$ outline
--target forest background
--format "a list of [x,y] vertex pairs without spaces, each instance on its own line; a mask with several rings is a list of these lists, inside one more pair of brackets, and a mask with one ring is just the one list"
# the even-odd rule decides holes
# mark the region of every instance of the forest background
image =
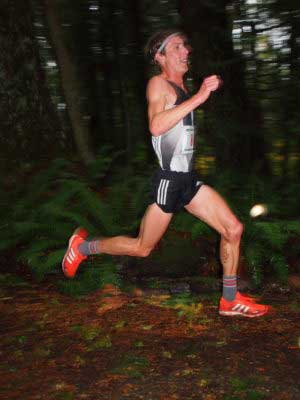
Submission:
[[[136,235],[140,219],[147,205],[150,179],[156,167],[147,126],[145,88],[147,80],[155,72],[142,52],[148,37],[158,29],[177,27],[188,33],[193,50],[187,84],[191,92],[197,90],[204,76],[219,74],[224,82],[223,88],[196,111],[198,146],[196,157],[196,168],[205,181],[215,187],[227,200],[246,227],[242,251],[242,264],[246,266],[255,285],[262,285],[268,275],[285,282],[290,273],[300,272],[299,264],[300,84],[299,64],[300,52],[300,7],[296,0],[119,0],[1,0],[0,35],[0,131],[0,162],[2,183],[0,245],[3,271],[22,265],[38,279],[61,274],[60,264],[70,232],[78,225],[84,225],[92,234],[109,235],[121,233]],[[89,261],[93,268],[85,268],[73,282],[60,281],[60,288],[70,293],[84,293],[110,283],[120,286],[132,267],[131,278],[161,275],[176,277],[217,274],[220,268],[211,261],[217,257],[218,236],[203,224],[182,212],[174,218],[168,234],[157,251],[147,262],[98,256]],[[248,215],[251,206],[264,203],[269,213],[255,220]]]

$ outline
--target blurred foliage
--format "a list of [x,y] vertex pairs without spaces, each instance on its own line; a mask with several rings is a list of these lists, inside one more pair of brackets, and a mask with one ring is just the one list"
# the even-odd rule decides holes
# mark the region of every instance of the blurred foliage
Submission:
[[[6,192],[1,193],[1,206],[0,250],[17,250],[17,259],[29,267],[36,278],[41,281],[47,274],[60,271],[62,258],[66,249],[66,242],[72,231],[78,226],[84,226],[91,235],[111,236],[123,232],[135,234],[139,221],[138,213],[144,211],[146,203],[148,180],[147,175],[134,176],[132,171],[127,175],[129,169],[112,172],[111,165],[117,158],[121,157],[120,153],[113,154],[106,147],[99,157],[85,174],[79,171],[80,164],[74,163],[61,159],[54,160],[47,169],[36,172],[21,184]],[[59,283],[60,287],[67,293],[81,295],[110,283],[117,286],[121,284],[116,264],[108,257],[103,257],[95,259],[91,258],[87,263],[91,268],[85,268],[80,277],[80,283],[76,280]],[[110,177],[115,183],[111,188],[103,185],[110,167]],[[100,176],[103,187],[98,187]],[[132,169],[136,166],[133,159]]]
[[[146,208],[150,176],[145,173],[134,174],[133,169],[139,167],[140,172],[144,161],[140,159],[134,160],[130,167],[120,170],[111,164],[123,155],[110,153],[101,154],[102,162],[96,161],[98,167],[95,176],[90,173],[79,173],[77,164],[62,159],[54,160],[47,169],[34,173],[28,180],[1,194],[1,210],[0,249],[17,251],[17,258],[23,263],[28,265],[37,279],[43,279],[47,274],[60,271],[60,265],[66,246],[66,240],[77,226],[83,226],[89,231],[91,236],[109,236],[122,233],[136,235],[139,227],[140,218]],[[236,206],[236,211],[245,225],[245,231],[243,243],[243,250],[253,278],[256,284],[262,284],[265,266],[269,265],[278,279],[286,279],[288,271],[287,263],[284,257],[285,247],[289,238],[300,233],[300,222],[285,219],[286,207],[293,206],[296,195],[290,197],[291,203],[280,204],[275,196],[273,200],[269,194],[275,192],[270,183],[266,192],[263,182],[255,178],[252,185],[238,186],[238,190],[232,184],[230,190],[225,171],[223,177],[219,176],[222,185],[218,188],[221,194],[225,186],[230,193],[231,200]],[[94,256],[87,261],[88,267],[83,269],[78,280],[62,282],[59,286],[71,294],[84,294],[110,283],[120,287],[121,281],[117,265],[109,256]],[[178,232],[191,233],[191,240],[210,237],[216,244],[217,234],[203,223],[182,211],[172,221],[172,229]],[[268,204],[270,214],[262,220],[256,220],[246,216],[255,199],[259,199]],[[235,174],[236,184],[245,178]],[[181,273],[186,274],[186,266],[183,264]],[[200,257],[195,247],[194,258]],[[111,184],[106,183],[108,172]],[[235,179],[231,174],[231,184]]]
[[[229,205],[244,224],[244,233],[242,243],[242,253],[245,257],[249,270],[255,285],[262,285],[266,271],[274,273],[275,278],[286,281],[289,271],[286,256],[290,250],[286,247],[289,239],[300,235],[300,223],[298,216],[300,197],[297,185],[285,187],[280,185],[278,180],[271,181],[255,176],[250,176],[232,171],[225,171],[219,174],[213,185],[226,199],[230,200]],[[181,232],[190,232],[192,239],[203,237],[207,238],[214,237],[217,241],[217,234],[204,223],[185,213],[177,214],[172,223],[173,228]],[[252,206],[261,203],[266,204],[268,212],[266,216],[253,218],[248,214]],[[293,249],[294,252],[300,254],[299,244],[297,249]]]
[[[229,204],[236,214],[245,225],[242,244],[242,249],[250,271],[253,280],[256,285],[262,285],[265,269],[274,272],[276,278],[281,280],[286,281],[288,273],[288,267],[286,256],[289,250],[287,247],[288,239],[295,236],[299,236],[300,232],[300,222],[298,218],[298,213],[300,198],[299,185],[282,184],[281,178],[266,179],[254,174],[250,174],[236,173],[236,171],[225,171],[217,176],[214,186],[226,199],[230,199]],[[256,218],[252,218],[249,213],[251,208],[256,204],[265,204],[267,209],[267,214]],[[300,255],[300,249],[298,251]]]
[[[140,143],[145,143],[147,127],[145,89],[146,81],[152,72],[142,53],[147,39],[155,30],[174,26],[183,27],[190,36],[193,48],[191,70],[187,78],[187,84],[191,91],[197,90],[203,77],[212,73],[219,73],[224,81],[223,88],[196,112],[201,154],[210,157],[210,167],[221,169],[236,166],[247,171],[251,164],[251,171],[278,175],[293,182],[300,172],[299,125],[300,80],[299,75],[299,3],[295,0],[284,2],[273,0],[248,1],[194,0],[187,2],[178,0],[156,1],[84,0],[54,0],[51,4],[60,26],[60,41],[68,51],[68,62],[75,66],[78,86],[82,92],[71,101],[80,103],[81,114],[80,119],[88,129],[92,152],[96,153],[99,146],[109,144],[126,152],[128,160]],[[35,160],[57,157],[64,148],[75,158],[83,150],[74,146],[74,133],[70,129],[70,107],[62,90],[65,63],[59,66],[48,25],[49,8],[40,0],[17,2],[3,0],[0,39],[3,56],[0,63],[1,120],[0,129],[6,134],[1,136],[2,161],[9,160],[10,169],[14,162],[20,165],[25,161],[31,165]]]

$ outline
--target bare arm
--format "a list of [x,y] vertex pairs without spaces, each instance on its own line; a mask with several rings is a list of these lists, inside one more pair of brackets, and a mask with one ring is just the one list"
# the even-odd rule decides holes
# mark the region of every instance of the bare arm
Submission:
[[147,89],[148,108],[149,128],[150,131],[153,136],[160,136],[169,130],[188,114],[206,101],[212,92],[218,89],[220,82],[219,78],[215,75],[211,76],[212,77],[205,78],[198,92],[193,96],[176,107],[166,110],[168,92],[167,83],[163,78],[157,77],[152,78],[149,82]]

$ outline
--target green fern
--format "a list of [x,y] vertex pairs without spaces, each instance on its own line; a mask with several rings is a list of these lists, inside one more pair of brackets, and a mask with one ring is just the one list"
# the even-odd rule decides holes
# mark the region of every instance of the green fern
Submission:
[[271,221],[267,222],[249,222],[246,226],[244,241],[245,257],[251,271],[254,282],[259,286],[262,282],[264,273],[263,272],[265,266],[270,265],[273,269],[276,276],[279,280],[286,281],[288,274],[288,267],[287,262],[284,256],[285,247],[292,231],[296,232],[299,227],[300,223],[290,223],[283,221]]
[[271,265],[272,265],[278,279],[282,281],[282,282],[286,282],[288,277],[289,269],[288,270],[288,265],[285,258],[282,254],[278,254],[278,253],[273,255],[270,260]]
[[4,223],[0,228],[0,249],[6,250],[18,247],[18,258],[27,264],[36,276],[40,279],[59,265],[67,244],[67,239],[72,231],[79,225],[84,226],[91,231],[101,228],[107,232],[111,229],[112,221],[108,208],[96,193],[92,191],[84,181],[78,176],[75,181],[75,176],[70,168],[71,164],[62,160],[54,160],[47,170],[40,172],[33,177],[28,185],[18,186],[12,196],[16,201],[10,204],[8,196],[1,196],[8,211]]
[[117,287],[121,287],[122,283],[116,265],[105,257],[101,256],[102,257],[96,257],[88,260],[76,279],[70,280],[63,280],[58,283],[58,286],[63,292],[73,296],[77,296],[84,295],[96,290],[100,289],[107,284],[111,284]]
[[[10,197],[4,195],[0,197],[8,212],[0,229],[0,249],[5,250],[18,248],[18,259],[29,267],[38,280],[43,280],[48,273],[61,271],[61,262],[67,246],[68,239],[72,231],[78,226],[83,226],[92,234],[111,235],[118,231],[120,216],[111,209],[109,199],[105,199],[92,189],[94,177],[89,186],[86,176],[77,176],[73,171],[74,165],[63,160],[54,160],[47,170],[43,170],[32,177],[30,183],[18,186],[11,196],[15,199],[14,203],[10,202]],[[113,262],[104,261],[102,256],[93,261],[91,270],[84,269],[84,273],[79,275],[79,279],[74,283],[67,283],[61,286],[73,293],[79,293],[100,287],[107,283],[111,283],[117,286],[121,284],[117,269]],[[130,190],[124,185],[117,192],[111,194],[120,202],[127,197]],[[107,156],[106,160],[96,165],[104,165],[102,173],[108,165],[111,158]]]
[[[68,237],[78,225],[84,226],[92,235],[110,236],[124,232],[132,233],[138,229],[140,219],[147,205],[151,169],[147,172],[145,166],[136,168],[144,162],[143,158],[134,160],[134,165],[114,173],[110,178],[111,185],[103,190],[98,180],[104,176],[114,156],[107,153],[105,149],[101,152],[101,157],[87,173],[78,175],[78,167],[73,163],[61,159],[52,161],[48,168],[32,175],[27,182],[19,183],[11,193],[2,192],[1,200],[0,250],[18,249],[18,258],[28,265],[36,276],[41,280],[49,273],[60,270],[61,259],[67,246]],[[263,280],[265,265],[270,265],[279,279],[286,279],[288,272],[287,263],[283,256],[288,237],[300,234],[300,221],[256,221],[248,219],[243,240],[245,255],[255,282],[260,285]],[[264,200],[268,196],[267,202],[270,210],[279,210],[280,194],[275,195],[272,183],[266,183],[257,177],[251,177],[247,180],[240,176],[227,173],[218,177],[221,193],[227,195],[238,208],[235,212],[242,217],[248,214],[251,205],[258,199]],[[80,291],[81,280],[83,287],[97,288],[106,283],[121,284],[116,266],[102,257],[95,257],[90,268],[85,269],[77,281],[65,283],[71,292]],[[201,237],[217,239],[216,233],[205,224],[183,211],[173,218],[171,227],[178,232],[190,232],[192,240]],[[297,203],[297,196],[293,196],[293,208]],[[139,176],[135,174],[136,169],[144,171]],[[234,184],[239,190],[231,189]]]
[[206,237],[212,237],[216,238],[216,232],[206,224],[186,212],[183,212],[176,215],[173,219],[171,224],[172,228],[179,232],[187,232],[191,233],[191,236],[193,240],[201,236]]
[[120,288],[122,283],[121,280],[118,269],[115,263],[114,263],[110,261],[104,261],[101,265],[101,271],[100,275],[101,287],[105,285],[110,284]]
[[70,280],[65,279],[58,282],[58,288],[63,292],[69,295],[74,296],[80,296],[85,295],[93,291],[100,289],[102,285],[100,278],[100,273],[99,268],[93,268],[92,264],[90,263],[84,267],[78,278]]
[[287,232],[290,236],[291,234],[300,235],[300,220],[298,221],[285,221],[281,222],[282,229],[287,231]]
[[267,242],[273,250],[277,250],[282,251],[283,247],[286,242],[288,238],[288,234],[282,228],[282,223],[272,222],[261,222],[256,224],[259,228],[260,232],[260,236],[263,242]]
[[262,282],[263,278],[263,270],[265,257],[264,246],[258,242],[252,242],[251,244],[247,243],[244,245],[245,251],[244,249],[245,258],[247,262],[251,276],[253,281],[256,286],[260,286]]

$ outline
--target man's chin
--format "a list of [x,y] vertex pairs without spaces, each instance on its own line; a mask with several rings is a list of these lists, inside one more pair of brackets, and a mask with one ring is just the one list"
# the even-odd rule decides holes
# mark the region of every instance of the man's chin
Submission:
[[183,72],[187,72],[189,68],[187,64],[183,64],[181,65],[180,66],[180,70]]

